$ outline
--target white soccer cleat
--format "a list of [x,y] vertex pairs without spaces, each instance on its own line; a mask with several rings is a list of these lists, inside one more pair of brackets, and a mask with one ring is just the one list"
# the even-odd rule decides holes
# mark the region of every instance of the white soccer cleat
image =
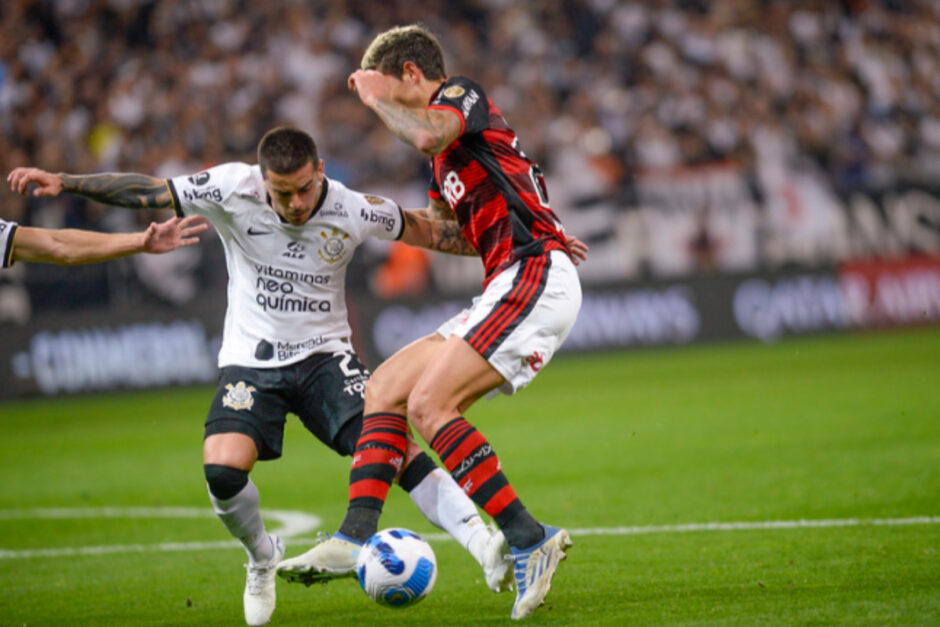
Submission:
[[244,596],[244,608],[245,620],[248,625],[255,626],[264,625],[268,623],[275,609],[276,603],[275,574],[277,565],[284,556],[284,545],[282,540],[276,536],[269,535],[274,546],[274,554],[271,559],[266,562],[257,564],[250,563],[246,565],[247,575]]
[[502,532],[491,525],[490,530],[490,535],[485,544],[483,551],[483,568],[487,585],[493,592],[497,593],[513,589],[513,562],[508,544]]
[[303,583],[308,586],[317,583],[325,583],[332,579],[348,577],[356,577],[356,562],[362,545],[344,536],[329,536],[323,533],[316,546],[299,556],[282,561],[277,568],[277,575],[288,582],[295,583]]
[[542,604],[551,587],[551,580],[559,563],[567,557],[566,551],[572,544],[569,532],[564,529],[543,525],[546,534],[544,539],[534,546],[524,550],[512,549],[514,563],[514,571],[517,594],[511,617],[513,620],[527,618]]

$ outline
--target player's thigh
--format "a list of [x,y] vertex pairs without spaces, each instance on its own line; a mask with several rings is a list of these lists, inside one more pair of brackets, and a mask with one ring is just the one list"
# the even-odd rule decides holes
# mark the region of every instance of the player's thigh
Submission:
[[[329,447],[341,455],[351,455],[361,427],[364,389],[369,376],[369,371],[352,350],[327,354],[316,354],[302,361],[294,367],[296,379],[292,409],[296,413],[307,430]],[[348,429],[355,422],[359,426],[353,430]]]
[[365,410],[366,414],[378,411],[394,411],[400,413],[407,413],[407,400],[412,389],[425,369],[445,342],[441,335],[434,333],[417,340],[401,349],[380,365],[373,374],[366,387],[365,402]]
[[[236,366],[223,367],[218,386],[205,422],[204,445],[204,462],[228,465],[218,459],[242,460],[238,467],[245,469],[245,464],[253,464],[255,460],[277,459],[281,454],[284,427],[288,405],[285,399],[285,383],[282,369],[255,369]],[[249,440],[254,446],[254,457],[250,453]]]
[[461,414],[483,395],[501,385],[505,379],[488,362],[461,337],[453,334],[440,346],[414,386],[408,400],[409,417],[422,437],[428,440],[448,421]]

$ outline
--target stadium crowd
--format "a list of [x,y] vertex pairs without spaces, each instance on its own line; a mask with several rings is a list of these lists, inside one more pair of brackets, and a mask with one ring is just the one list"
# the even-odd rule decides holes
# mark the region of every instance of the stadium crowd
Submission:
[[[756,172],[800,161],[826,172],[836,190],[877,189],[901,182],[929,181],[940,174],[940,4],[934,0],[643,0],[548,0],[537,2],[482,0],[407,2],[194,0],[5,0],[0,7],[0,171],[31,163],[53,171],[90,172],[120,169],[172,176],[225,160],[254,160],[253,148],[265,129],[288,122],[314,134],[331,175],[356,188],[384,193],[412,206],[424,205],[428,166],[382,127],[345,87],[370,35],[390,25],[421,21],[447,41],[449,73],[471,76],[485,87],[523,140],[525,151],[544,166],[555,205],[563,221],[578,199],[594,195],[628,200],[636,172],[731,159]],[[73,226],[118,230],[132,226],[107,220],[134,220],[132,212],[113,212],[70,198],[55,202],[18,199],[4,191],[0,216],[46,227]]]

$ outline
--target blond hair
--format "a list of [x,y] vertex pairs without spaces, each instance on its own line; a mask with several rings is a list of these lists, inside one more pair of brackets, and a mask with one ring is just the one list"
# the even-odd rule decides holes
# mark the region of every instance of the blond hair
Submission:
[[362,69],[374,69],[401,79],[404,62],[411,61],[422,71],[427,79],[434,80],[446,78],[442,48],[436,37],[426,28],[418,24],[405,26],[396,26],[377,35],[370,44],[362,58],[361,65]]

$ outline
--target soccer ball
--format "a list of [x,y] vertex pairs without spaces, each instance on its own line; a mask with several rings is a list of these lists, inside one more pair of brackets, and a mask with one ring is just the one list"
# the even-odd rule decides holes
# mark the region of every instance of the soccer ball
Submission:
[[380,531],[367,540],[360,551],[357,561],[357,574],[359,582],[366,595],[378,604],[392,608],[404,608],[416,604],[427,596],[435,584],[437,573],[436,558],[429,544],[415,532],[401,528],[393,528]]

